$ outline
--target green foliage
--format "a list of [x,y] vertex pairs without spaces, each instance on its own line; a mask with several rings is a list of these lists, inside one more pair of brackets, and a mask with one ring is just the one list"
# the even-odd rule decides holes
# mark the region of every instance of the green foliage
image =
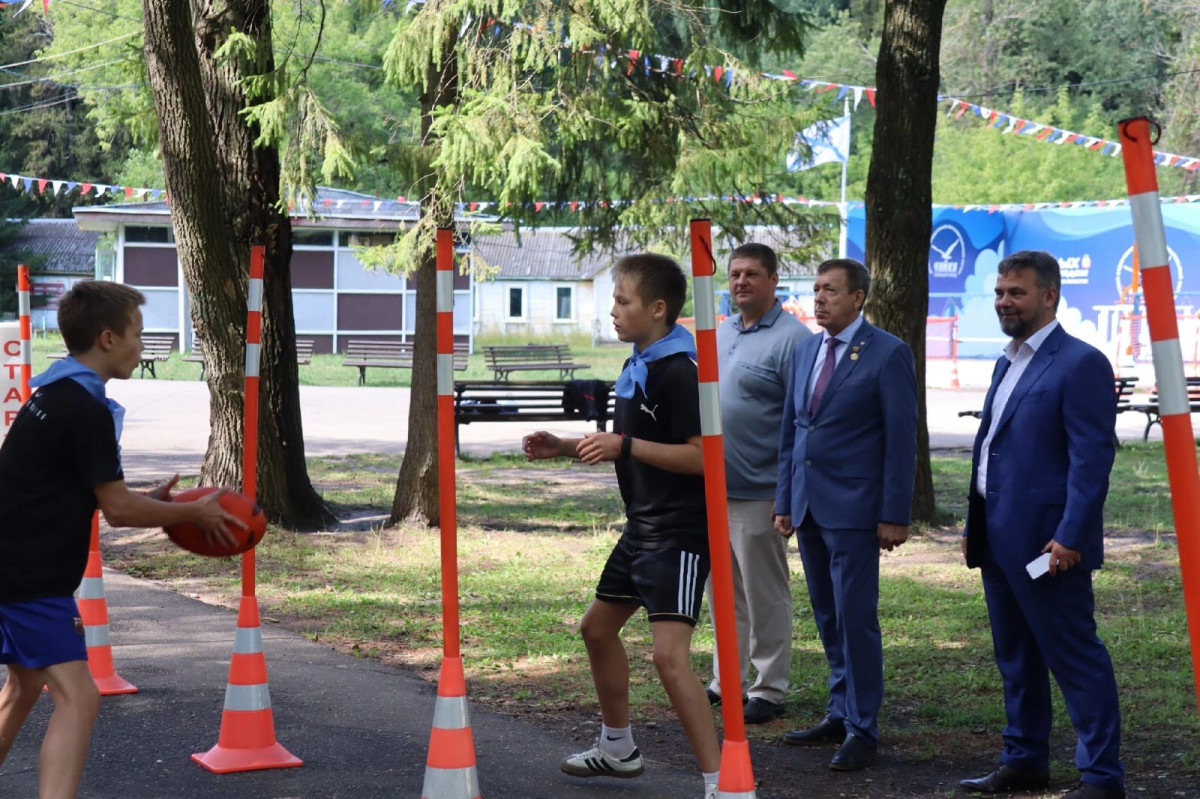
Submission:
[[[758,51],[796,51],[808,26],[804,18],[768,3],[742,3],[738,14],[719,12],[704,5],[616,0],[571,6],[537,0],[499,9],[489,2],[428,2],[417,13],[400,18],[384,61],[391,82],[432,98],[441,88],[428,83],[438,72],[430,67],[453,58],[452,84],[427,119],[428,134],[410,143],[406,176],[426,203],[451,205],[469,196],[494,198],[504,217],[518,223],[549,220],[535,203],[548,202],[555,208],[583,201],[563,222],[577,227],[579,247],[680,246],[690,217],[707,216],[737,238],[751,222],[795,229],[800,248],[812,243],[814,226],[810,216],[783,204],[713,201],[721,195],[770,196],[796,132],[822,115],[820,110],[796,104],[793,85],[763,78],[753,64],[734,55],[753,34]],[[670,202],[680,196],[698,198],[692,202]]]

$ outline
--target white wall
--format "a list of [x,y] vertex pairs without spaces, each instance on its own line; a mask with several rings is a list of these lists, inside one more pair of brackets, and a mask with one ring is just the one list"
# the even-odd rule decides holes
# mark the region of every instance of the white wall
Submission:
[[[524,335],[541,337],[579,333],[591,334],[595,312],[594,289],[588,281],[560,281],[549,279],[515,280],[498,279],[493,281],[478,281],[474,284],[476,293],[476,334]],[[571,307],[566,318],[558,318],[558,297],[560,289],[571,291]],[[518,317],[509,317],[511,290],[523,292],[522,314]]]

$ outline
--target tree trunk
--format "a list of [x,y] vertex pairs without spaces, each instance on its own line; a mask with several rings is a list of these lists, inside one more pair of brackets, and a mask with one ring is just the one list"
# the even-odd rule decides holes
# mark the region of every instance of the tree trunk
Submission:
[[[426,521],[432,525],[440,525],[437,423],[436,328],[436,251],[431,249],[423,255],[416,274],[417,284],[416,320],[407,440],[397,480],[390,521],[393,525],[409,519]],[[422,95],[422,138],[427,153],[434,148],[430,132],[433,112],[436,108],[453,106],[458,100],[458,73],[456,51],[458,24],[446,25],[446,39],[442,63],[430,63],[427,68],[426,90]],[[436,184],[430,164],[425,170],[430,187],[419,187],[427,215],[431,215],[436,227],[451,227],[454,223],[452,198],[437,196]]]
[[873,150],[866,189],[866,254],[873,280],[867,312],[872,322],[907,341],[913,350],[919,388],[917,465],[913,511],[913,519],[930,522],[938,520],[931,473],[925,380],[925,330],[928,301],[928,261],[932,219],[931,172],[936,123],[940,41],[945,0],[887,0],[876,78],[878,88]]
[[[191,14],[188,4],[162,0],[143,0],[147,66],[160,128],[160,142],[178,252],[190,296],[193,325],[205,344],[206,376],[210,392],[210,439],[200,474],[203,483],[240,485],[242,474],[245,336],[250,244],[263,244],[266,249],[261,360],[257,499],[273,520],[292,527],[316,527],[334,520],[332,512],[311,486],[304,457],[290,279],[291,235],[289,218],[279,208],[279,166],[277,150],[252,145],[257,134],[238,113],[249,103],[238,82],[245,75],[267,73],[273,69],[269,6],[252,0],[196,4]],[[233,59],[218,65],[212,54],[233,29],[256,40],[259,56],[250,60]]]

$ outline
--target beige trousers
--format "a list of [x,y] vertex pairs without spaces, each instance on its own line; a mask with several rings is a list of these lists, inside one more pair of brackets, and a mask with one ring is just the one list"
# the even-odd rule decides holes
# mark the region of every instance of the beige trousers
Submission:
[[[734,596],[742,688],[749,698],[761,698],[774,703],[783,703],[787,694],[792,653],[793,606],[789,583],[790,573],[787,561],[787,540],[773,528],[773,501],[729,500],[728,501],[729,535],[732,553]],[[718,694],[722,692],[717,648],[714,644],[714,677],[709,687]],[[712,601],[711,575],[705,589],[711,613]],[[749,665],[755,666],[756,678],[753,684],[749,683]]]

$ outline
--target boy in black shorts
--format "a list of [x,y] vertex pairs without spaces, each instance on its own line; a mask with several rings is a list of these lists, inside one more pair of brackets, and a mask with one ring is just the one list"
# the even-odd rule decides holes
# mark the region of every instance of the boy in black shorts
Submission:
[[614,326],[620,339],[635,346],[616,384],[615,433],[595,433],[580,439],[562,439],[543,431],[524,437],[523,448],[529,460],[574,456],[590,464],[613,460],[627,514],[626,529],[609,557],[581,626],[604,723],[597,746],[563,760],[561,770],[574,776],[636,777],[643,773],[643,762],[630,731],[628,700],[629,668],[619,631],[640,606],[645,606],[651,624],[654,663],[702,769],[706,799],[716,797],[720,754],[714,723],[702,683],[690,667],[690,643],[697,620],[709,567],[697,367],[694,338],[675,322],[686,298],[687,282],[678,264],[665,256],[645,254],[623,257],[614,267]]
[[98,505],[113,526],[155,527],[189,521],[215,540],[233,541],[224,525],[246,526],[220,508],[217,491],[194,503],[170,503],[168,493],[178,476],[144,496],[130,492],[124,484],[118,442],[125,409],[105,397],[105,382],[111,378],[128,379],[140,362],[143,294],[123,284],[90,281],[77,284],[60,301],[57,321],[70,355],[30,381],[38,389],[19,411],[0,450],[0,636],[0,664],[7,664],[7,679],[0,693],[0,764],[4,759],[45,684],[55,704],[40,752],[39,799],[67,799],[76,796],[99,703],[99,695],[89,671],[84,633],[73,594],[81,583],[87,561],[93,514]]

